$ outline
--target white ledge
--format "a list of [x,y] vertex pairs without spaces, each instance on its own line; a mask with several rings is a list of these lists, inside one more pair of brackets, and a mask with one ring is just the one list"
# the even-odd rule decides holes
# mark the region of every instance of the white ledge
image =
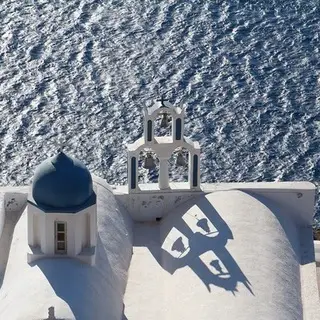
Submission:
[[314,241],[315,255],[315,259],[316,263],[318,263],[319,265],[320,261],[320,241],[316,240]]

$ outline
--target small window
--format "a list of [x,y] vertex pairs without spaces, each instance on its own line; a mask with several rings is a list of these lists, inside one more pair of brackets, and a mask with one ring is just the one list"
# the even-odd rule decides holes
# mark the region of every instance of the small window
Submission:
[[60,232],[58,232],[57,236],[57,240],[60,241],[65,241],[65,234]]
[[59,254],[65,254],[67,253],[67,249],[66,232],[67,231],[66,224],[65,222],[60,222],[56,221],[55,224],[55,252]]
[[60,251],[65,251],[66,250],[65,243],[63,242],[58,242],[57,245],[57,250]]
[[65,230],[65,224],[63,223],[57,223],[57,231],[60,232],[64,232]]

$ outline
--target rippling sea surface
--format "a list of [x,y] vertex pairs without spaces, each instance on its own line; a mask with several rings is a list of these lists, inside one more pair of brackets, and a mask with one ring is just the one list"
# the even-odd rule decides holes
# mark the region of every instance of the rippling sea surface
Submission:
[[[281,181],[304,180],[318,182],[320,177],[320,52],[320,0],[224,0],[123,1],[119,0],[94,1],[2,0],[0,4],[0,75],[1,146],[0,163],[2,185],[30,184],[35,168],[39,162],[54,154],[61,143],[65,143],[65,150],[79,158],[96,174],[107,179],[110,184],[126,184],[126,145],[142,135],[142,107],[156,97],[158,91],[166,93],[172,104],[186,98],[186,135],[200,141],[202,149],[202,182],[239,181]],[[179,171],[173,171],[173,179],[179,179]],[[149,176],[143,171],[144,179]]]

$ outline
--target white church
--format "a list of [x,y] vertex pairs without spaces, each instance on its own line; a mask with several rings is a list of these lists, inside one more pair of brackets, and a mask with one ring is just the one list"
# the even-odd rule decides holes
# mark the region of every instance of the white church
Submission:
[[[34,173],[32,187],[0,187],[0,320],[6,320],[172,320],[252,319],[281,320],[320,320],[319,282],[320,244],[313,240],[312,228],[316,190],[315,184],[308,182],[230,183],[200,184],[200,144],[184,136],[184,109],[161,99],[144,110],[144,135],[128,147],[128,184],[124,186],[111,186],[105,181],[89,172],[83,163],[62,150],[38,165]],[[186,173],[184,182],[171,181],[169,169],[172,157]],[[141,171],[158,174],[158,183],[145,183],[141,179]],[[160,130],[167,129],[168,135],[156,136],[160,116]]]

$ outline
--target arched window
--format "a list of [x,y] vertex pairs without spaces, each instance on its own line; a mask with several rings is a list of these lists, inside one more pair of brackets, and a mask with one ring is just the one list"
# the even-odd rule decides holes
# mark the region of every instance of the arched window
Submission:
[[172,132],[172,120],[173,122],[172,115],[170,111],[171,110],[161,110],[157,115],[157,116],[154,121],[153,125],[154,125],[153,131],[155,136],[161,137],[166,136],[173,136],[175,133]]
[[193,187],[197,187],[198,185],[198,155],[194,155],[193,158],[193,174],[192,185]]
[[175,134],[176,140],[181,140],[182,130],[182,122],[180,118],[179,118],[177,119],[176,120],[176,132]]
[[136,189],[136,173],[137,175],[136,170],[136,157],[132,157],[131,160],[131,189]]

